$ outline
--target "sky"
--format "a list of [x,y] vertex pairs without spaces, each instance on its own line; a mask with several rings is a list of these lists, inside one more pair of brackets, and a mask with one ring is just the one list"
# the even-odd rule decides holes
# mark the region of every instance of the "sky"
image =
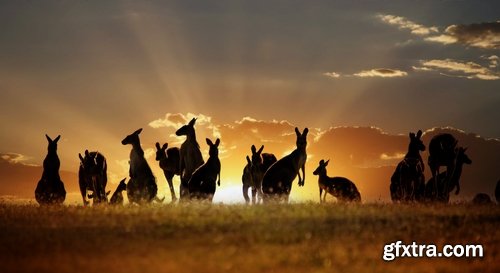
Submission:
[[[223,144],[232,142],[223,128],[237,127],[246,121],[263,126],[252,129],[272,128],[277,131],[276,140],[284,134],[280,127],[311,127],[318,136],[332,127],[353,126],[380,128],[384,133],[398,135],[421,129],[450,126],[486,138],[500,138],[500,68],[500,22],[498,1],[42,1],[0,1],[0,153],[17,155],[17,161],[41,166],[46,150],[45,132],[51,136],[62,135],[59,153],[64,170],[77,172],[78,154],[86,149],[102,151],[108,158],[113,179],[126,175],[129,148],[119,144],[122,138],[139,128],[146,128],[142,134],[144,148],[151,153],[157,140],[179,145],[182,140],[171,136],[178,125],[191,116],[201,117],[201,123],[206,125],[199,138],[202,149],[206,149],[204,138],[221,136]],[[274,153],[282,155],[294,148],[293,129],[287,142]],[[265,141],[252,130],[238,137],[252,139],[257,146]],[[235,169],[229,179],[238,180]],[[238,155],[244,165],[244,150]],[[223,146],[228,152],[236,144]]]

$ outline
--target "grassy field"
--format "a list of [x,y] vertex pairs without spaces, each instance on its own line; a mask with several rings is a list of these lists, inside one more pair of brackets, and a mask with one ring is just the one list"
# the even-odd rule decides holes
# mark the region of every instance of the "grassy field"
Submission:
[[[73,206],[41,208],[36,205],[22,205],[0,204],[0,272],[98,272],[102,273],[121,272],[362,272],[499,272],[500,268],[500,208],[494,205],[478,207],[466,205],[434,206],[385,205],[381,204],[356,205],[317,204],[259,205],[260,206],[188,204],[112,208],[108,207],[88,208]],[[461,244],[471,243],[484,245],[484,258],[403,258],[388,262],[382,261],[383,245],[398,240],[408,243]]]

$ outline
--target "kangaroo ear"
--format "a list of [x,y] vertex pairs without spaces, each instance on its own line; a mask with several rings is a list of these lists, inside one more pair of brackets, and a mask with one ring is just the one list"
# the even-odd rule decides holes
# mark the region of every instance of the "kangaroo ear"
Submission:
[[164,143],[161,149],[164,150],[166,150],[168,147],[168,143]]
[[54,142],[58,142],[61,136],[59,134],[54,140]]
[[415,138],[415,134],[411,132],[409,134],[410,139],[414,139]]
[[302,136],[301,135],[299,130],[296,126],[295,131],[295,132],[297,136],[298,137]]
[[248,155],[246,157],[247,163],[251,165],[251,161]]
[[90,156],[89,151],[87,150],[85,150],[85,156],[91,157]]
[[155,146],[157,150],[161,150],[161,148],[159,142],[156,142]]
[[49,143],[53,141],[52,140],[47,134],[45,134],[46,138],[47,139]]
[[78,154],[79,156],[79,158],[82,163],[83,163],[84,159],[80,153]]
[[261,154],[264,148],[264,145],[262,145],[258,151],[258,152],[256,153]]
[[420,138],[422,135],[422,131],[420,130],[418,131],[416,136],[418,137],[416,138]]
[[328,164],[330,160],[327,160],[325,163],[325,167],[329,165]]
[[217,137],[215,144],[216,147],[218,147],[220,143],[220,139],[218,138]]
[[143,129],[141,128],[137,130],[132,134],[136,134],[137,135],[141,133]]
[[308,128],[305,128],[302,134],[304,136],[306,136],[307,135],[309,131]]
[[196,118],[193,118],[189,123],[190,126],[194,126],[196,121]]
[[255,145],[252,145],[251,148],[252,154],[255,154],[256,153],[256,149]]
[[206,142],[209,146],[213,146],[213,142],[208,138],[206,138]]

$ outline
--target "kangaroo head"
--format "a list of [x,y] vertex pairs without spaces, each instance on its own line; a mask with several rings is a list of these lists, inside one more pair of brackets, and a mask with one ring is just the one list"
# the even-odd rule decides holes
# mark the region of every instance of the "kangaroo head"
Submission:
[[195,133],[194,126],[196,122],[196,118],[193,118],[189,123],[183,126],[176,131],[176,135],[179,136],[185,135],[187,136],[194,135]]
[[319,165],[315,171],[314,170],[313,175],[326,175],[326,166],[328,166],[329,160],[328,160],[325,162],[324,160],[320,160]]
[[420,151],[425,151],[426,148],[421,139],[422,133],[422,132],[423,131],[419,130],[416,135],[414,133],[410,132],[409,135],[410,138],[409,151],[417,152],[418,153]]
[[157,141],[155,145],[157,150],[156,153],[155,161],[160,161],[162,159],[166,158],[166,150],[168,147],[168,143],[164,143],[162,147],[160,147],[160,145]]
[[57,150],[57,142],[59,141],[60,137],[60,135],[58,135],[53,141],[47,134],[45,135],[48,142],[48,151],[51,152],[56,152]]
[[97,152],[93,152],[91,153],[87,150],[85,150],[85,157],[82,157],[81,153],[79,156],[81,163],[81,165],[85,171],[93,177],[96,177],[99,172],[104,168],[103,163],[104,163],[102,159],[99,160],[97,157],[98,153]]
[[309,130],[307,129],[309,128],[305,128],[302,134],[300,132],[298,128],[296,126],[295,131],[295,132],[297,136],[296,145],[298,149],[305,149],[307,145],[307,137],[306,139]]
[[140,128],[133,133],[124,138],[121,143],[124,145],[131,144],[138,144],[140,143],[139,134],[141,133],[142,129],[143,128]]
[[206,138],[206,141],[209,146],[209,156],[212,157],[218,157],[218,147],[220,143],[220,139],[217,138],[217,139],[214,144],[210,139]]
[[463,163],[468,164],[472,164],[472,161],[465,153],[467,149],[467,148],[460,147],[458,148],[457,159],[457,164]]
[[262,165],[263,161],[261,154],[264,148],[263,144],[258,151],[257,151],[255,146],[253,145],[251,146],[252,156],[252,161],[251,159],[252,164],[257,166]]
[[125,191],[126,189],[126,182],[125,184],[126,178],[125,178],[121,180],[117,188],[117,191]]

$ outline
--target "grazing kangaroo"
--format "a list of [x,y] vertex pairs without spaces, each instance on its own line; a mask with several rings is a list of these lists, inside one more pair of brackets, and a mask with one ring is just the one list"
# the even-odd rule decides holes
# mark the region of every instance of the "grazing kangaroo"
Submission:
[[97,152],[90,152],[87,150],[85,150],[85,157],[79,154],[80,161],[79,174],[79,184],[80,190],[82,197],[84,206],[88,205],[89,201],[86,199],[88,190],[92,191],[92,196],[88,198],[93,198],[93,205],[98,204],[102,202],[107,203],[107,198],[105,189],[107,182],[107,165],[105,157],[101,153]]
[[218,147],[220,143],[219,139],[216,140],[214,145],[211,140],[207,138],[206,141],[209,146],[209,157],[206,163],[202,165],[194,171],[188,183],[190,198],[203,199],[208,199],[211,203],[216,190],[216,181],[218,186],[220,186],[220,174],[221,166],[220,161],[218,157]]
[[186,135],[186,140],[182,144],[180,150],[180,174],[181,178],[180,191],[180,196],[181,200],[185,197],[189,197],[188,186],[188,182],[190,179],[193,172],[200,166],[204,163],[204,161],[200,149],[199,144],[197,143],[195,131],[194,126],[197,118],[193,118],[188,124],[183,126],[176,131],[176,135],[179,136]]
[[[320,160],[318,168],[312,173],[319,176],[318,181],[319,190],[320,196],[320,203],[325,202],[327,193],[328,193],[337,198],[338,201],[343,202],[361,202],[361,197],[359,192],[357,188],[353,182],[348,179],[344,177],[328,177],[326,168],[328,165],[329,161]],[[323,190],[325,191],[324,195],[322,200],[322,194]]]
[[[445,203],[449,203],[449,194],[455,187],[459,188],[460,180],[461,175],[464,164],[472,164],[471,160],[465,153],[467,148],[458,147],[456,154],[457,154],[453,164],[455,169],[450,170],[451,174],[447,174],[448,170],[437,175],[436,178],[432,178],[428,180],[425,189],[425,196],[428,201],[436,201]],[[458,194],[458,191],[455,191],[455,194]],[[436,188],[438,192],[434,192]],[[437,185],[435,184],[437,180]]]
[[[436,135],[432,138],[429,144],[429,151],[428,164],[430,168],[432,176],[435,181],[434,186],[438,186],[438,181],[437,176],[440,172],[440,166],[446,166],[446,172],[449,176],[445,178],[449,181],[451,177],[454,167],[456,156],[456,147],[458,142],[453,135],[446,133]],[[439,189],[435,188],[432,192],[437,193]],[[459,192],[461,188],[457,188],[457,195]]]
[[425,189],[424,166],[420,153],[420,151],[425,151],[425,146],[421,140],[422,132],[420,129],[415,136],[414,132],[409,134],[410,140],[407,153],[402,161],[397,165],[396,169],[391,178],[390,190],[391,194],[391,198],[393,202],[402,201],[421,201],[423,198]]
[[177,199],[174,188],[173,183],[173,177],[176,175],[180,175],[180,153],[179,149],[175,147],[167,149],[169,144],[165,142],[161,148],[160,145],[157,141],[156,146],[157,151],[155,160],[159,162],[159,167],[163,170],[164,174],[169,186],[171,194],[171,202],[175,202]]
[[[307,157],[306,151],[308,128],[305,128],[302,134],[299,132],[298,128],[295,128],[295,132],[297,137],[296,142],[296,148],[293,152],[279,160],[268,169],[264,175],[262,182],[263,201],[266,202],[273,198],[277,198],[277,201],[281,200],[288,202],[289,195],[291,190],[293,180],[298,176],[299,178],[298,185],[303,186],[305,182],[305,165]],[[302,169],[302,178],[300,175],[300,169]]]
[[120,181],[120,182],[112,196],[109,203],[113,205],[123,205],[123,200],[124,200],[122,191],[126,191],[127,184],[126,186],[125,182],[126,178],[125,178]]
[[252,187],[252,205],[261,201],[263,195],[261,185],[262,179],[264,174],[271,165],[277,161],[276,157],[272,154],[267,153],[261,154],[264,148],[263,144],[257,152],[255,145],[251,145],[252,156],[252,160],[247,155],[247,164],[244,169],[242,177],[243,187],[243,195],[245,199],[246,203],[250,203],[250,199],[248,195],[248,189]]
[[157,187],[156,180],[149,165],[144,157],[144,152],[140,144],[139,134],[142,132],[142,128],[124,138],[121,143],[124,145],[130,144],[132,145],[132,149],[130,153],[130,167],[129,171],[130,179],[127,186],[127,195],[131,203],[141,204],[146,202],[150,202],[154,199],[158,201],[160,200],[156,197],[157,191]]
[[43,171],[41,179],[39,181],[35,190],[35,197],[38,203],[42,205],[51,204],[61,204],[64,202],[66,195],[64,184],[61,180],[59,175],[60,161],[57,154],[57,143],[60,139],[60,135],[53,140],[47,135],[45,135],[48,142],[48,152],[43,162]]
[[473,199],[472,198],[472,203],[475,205],[486,205],[493,204],[493,203],[489,195],[485,193],[477,193]]

